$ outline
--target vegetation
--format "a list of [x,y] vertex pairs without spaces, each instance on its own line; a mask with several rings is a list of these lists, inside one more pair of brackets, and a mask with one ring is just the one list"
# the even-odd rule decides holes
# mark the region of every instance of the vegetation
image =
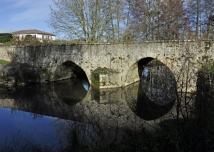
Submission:
[[50,19],[48,22],[53,29],[59,34],[65,34],[66,37],[70,39],[76,39],[85,41],[87,43],[94,42],[109,41],[117,37],[121,37],[121,33],[122,27],[120,19],[120,11],[122,8],[122,1],[118,0],[90,0],[71,0],[73,1],[67,0],[53,0],[55,6],[52,8],[51,6],[51,14]]
[[2,60],[0,60],[0,65],[6,65],[10,63],[10,62]]
[[126,0],[123,1],[119,0],[72,0],[74,1],[66,0],[53,0],[55,6],[51,10],[50,20],[48,22],[50,26],[58,33],[63,35],[70,40],[76,39],[85,41],[86,43],[107,42],[127,42],[138,41],[138,42],[150,40],[175,40],[198,39],[213,39],[214,28],[213,30],[214,15],[213,12],[214,4],[214,0],[198,0],[194,1],[184,0]]
[[3,44],[6,46],[10,46],[12,45],[19,46],[30,46],[43,45],[47,43],[43,43],[39,41],[39,40],[35,38],[30,35],[27,35],[24,40],[20,40],[16,37],[14,37],[9,41]]
[[20,135],[21,135],[19,131],[17,134],[13,136],[11,142],[10,142],[6,139],[5,138],[5,143],[1,148],[0,146],[0,151],[3,152],[30,152],[28,151],[35,152],[33,151],[38,152],[49,152],[56,151],[56,147],[47,145],[45,142],[46,141],[40,142],[44,144],[43,145],[35,144],[33,143],[31,139],[27,139],[23,140]]
[[9,41],[3,44],[6,46],[10,46],[12,45],[19,46],[40,46],[55,45],[68,45],[81,44],[85,44],[85,41],[77,40],[56,40],[48,41],[46,40],[40,41],[37,39],[31,36],[27,37],[23,40],[19,40],[15,37],[14,37]]
[[4,43],[9,41],[13,38],[12,34],[8,33],[2,33],[4,34],[0,34],[0,43]]
[[0,35],[0,43],[8,43],[5,45],[16,45],[20,46],[37,45],[67,44],[98,43],[124,43],[148,41],[163,40],[183,40],[214,39],[214,15],[213,11],[214,5],[214,0],[198,0],[194,1],[190,0],[125,0],[71,0],[52,0],[56,6],[50,7],[51,11],[50,19],[47,21],[51,28],[61,37],[67,40],[45,41],[41,42],[29,35],[22,41],[18,40],[10,34],[6,34]]

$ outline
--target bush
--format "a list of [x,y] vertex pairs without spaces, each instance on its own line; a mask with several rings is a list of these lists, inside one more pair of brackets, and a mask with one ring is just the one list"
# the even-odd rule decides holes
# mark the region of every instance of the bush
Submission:
[[4,33],[0,34],[0,43],[3,43],[8,42],[13,38],[12,34],[8,33]]
[[34,39],[36,39],[31,35],[26,35],[24,41],[29,42],[33,40]]

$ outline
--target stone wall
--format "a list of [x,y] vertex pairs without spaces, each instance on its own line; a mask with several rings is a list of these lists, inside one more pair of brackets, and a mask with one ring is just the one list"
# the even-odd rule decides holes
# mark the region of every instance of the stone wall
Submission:
[[[25,63],[38,68],[47,70],[51,73],[50,77],[50,81],[54,81],[54,74],[60,66],[64,63],[68,61],[72,61],[73,62],[84,70],[88,78],[90,83],[92,83],[91,77],[93,72],[94,71],[99,68],[105,68],[115,72],[111,72],[104,76],[101,74],[100,78],[101,82],[101,88],[105,88],[120,87],[128,85],[135,82],[139,80],[138,67],[138,61],[144,58],[148,57],[156,59],[160,61],[170,68],[174,74],[176,79],[180,78],[181,71],[186,71],[186,75],[189,71],[191,73],[191,77],[195,79],[197,71],[200,67],[197,61],[203,62],[205,56],[206,57],[213,58],[214,46],[213,41],[192,42],[188,41],[180,42],[182,41],[172,41],[168,42],[148,42],[137,44],[98,44],[76,45],[65,45],[43,46],[13,47],[1,49],[1,55],[0,59],[8,60],[8,50],[12,51],[11,60],[21,63]],[[194,85],[193,88],[194,91]]]
[[11,61],[12,57],[16,50],[16,47],[12,47],[0,46],[0,60]]

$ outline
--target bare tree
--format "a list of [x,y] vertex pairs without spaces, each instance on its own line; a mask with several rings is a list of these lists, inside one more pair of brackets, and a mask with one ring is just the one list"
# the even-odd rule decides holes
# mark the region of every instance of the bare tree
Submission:
[[121,23],[121,17],[122,1],[120,0],[63,0],[53,0],[55,7],[50,7],[51,11],[50,19],[48,21],[49,25],[58,33],[65,35],[68,39],[76,39],[81,40],[87,42],[104,42],[117,39],[120,37]]
[[205,38],[208,36],[208,32],[209,18],[210,16],[214,15],[214,1],[212,0],[198,0],[194,1],[190,0],[186,0],[185,2],[187,15],[189,19],[189,24],[191,28],[190,38]]
[[180,36],[181,31],[185,31],[184,28],[186,29],[187,18],[186,18],[184,9],[183,8],[183,2],[180,0],[173,0],[175,1],[169,0],[128,0],[131,7],[131,23],[130,27],[133,31],[137,40],[147,40],[168,39],[178,39],[182,36]]

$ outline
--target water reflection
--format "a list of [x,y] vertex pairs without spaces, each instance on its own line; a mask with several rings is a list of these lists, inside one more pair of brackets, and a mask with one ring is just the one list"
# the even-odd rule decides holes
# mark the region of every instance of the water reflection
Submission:
[[90,90],[89,89],[89,82],[85,80],[83,80],[83,86],[86,91]]
[[51,83],[51,87],[53,87],[54,91],[59,99],[67,104],[72,106],[79,102],[83,100],[83,99],[86,95],[88,91],[89,87],[89,82],[83,79],[76,79],[75,81],[71,80],[61,81],[56,82],[52,84]]
[[149,99],[153,102],[160,105],[164,105],[169,103],[173,100],[175,99],[175,84],[176,82],[173,74],[168,67],[164,65],[164,64],[157,60],[153,60],[147,64],[143,66],[141,78],[142,90]]
[[141,76],[140,83],[137,90],[138,90],[137,99],[136,101],[132,100],[131,108],[135,113],[137,115],[141,118],[145,120],[153,120],[159,118],[169,112],[173,106],[176,98],[175,97],[175,80],[174,76],[168,67],[164,65],[164,64],[157,60],[153,60],[148,63],[143,65],[141,71]]
[[[174,104],[175,100],[176,99],[172,99],[171,102],[169,102],[165,104],[158,104],[150,99],[144,91],[141,84],[138,82],[139,83],[135,83],[135,85],[129,86],[126,88],[127,92],[126,94],[127,102],[130,108],[136,115],[145,120],[154,120],[159,118],[167,114],[172,108]],[[133,96],[130,96],[129,92],[134,92]],[[135,91],[136,90],[138,91]]]
[[[153,102],[148,96],[142,83],[138,82],[127,87],[123,88],[100,90],[89,86],[88,82],[83,79],[77,79],[76,81],[68,80],[60,81],[56,83],[36,85],[30,85],[22,87],[10,88],[0,88],[0,112],[1,114],[0,121],[6,125],[2,128],[1,126],[1,143],[10,135],[16,132],[25,132],[22,137],[31,138],[36,141],[41,138],[42,135],[46,135],[42,138],[51,144],[64,143],[72,143],[67,140],[71,138],[66,136],[73,136],[72,142],[83,142],[80,144],[92,145],[96,143],[109,143],[118,140],[122,140],[124,133],[124,129],[135,130],[139,130],[143,128],[150,129],[155,122],[147,120],[151,120],[157,119],[168,113],[174,104],[174,100],[165,104]],[[26,115],[28,119],[22,120]],[[23,124],[16,128],[13,127],[21,124]],[[60,138],[55,139],[55,135]]]

